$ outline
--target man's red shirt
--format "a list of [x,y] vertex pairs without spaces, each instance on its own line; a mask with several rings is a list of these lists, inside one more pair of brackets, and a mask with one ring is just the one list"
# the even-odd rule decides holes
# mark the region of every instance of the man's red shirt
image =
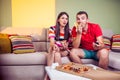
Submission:
[[[83,31],[82,34],[80,46],[81,48],[89,50],[94,50],[93,46],[93,42],[96,42],[96,38],[100,36],[102,36],[102,32],[100,26],[97,24],[92,23],[88,23],[88,29],[86,34],[85,35]],[[76,37],[77,33],[76,30],[77,32],[75,25],[72,30],[72,37]]]

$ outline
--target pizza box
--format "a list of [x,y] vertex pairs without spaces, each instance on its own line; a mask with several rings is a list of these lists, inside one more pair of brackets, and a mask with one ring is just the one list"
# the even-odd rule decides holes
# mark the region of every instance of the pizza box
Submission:
[[[91,70],[85,71],[81,73],[75,73],[75,72],[71,72],[67,70],[65,70],[61,68],[61,65],[57,66],[56,68],[58,71],[61,71],[69,74],[76,75],[82,77],[88,78],[93,80],[120,80],[120,74],[116,73],[112,71],[109,71],[109,70],[105,70],[101,68],[91,64],[83,65],[83,64],[77,64],[80,65],[80,66],[83,65],[83,66],[88,66],[88,67],[91,67],[89,68]],[[68,63],[69,64],[69,63]],[[76,63],[75,64],[76,64]],[[92,67],[92,68],[91,68]]]

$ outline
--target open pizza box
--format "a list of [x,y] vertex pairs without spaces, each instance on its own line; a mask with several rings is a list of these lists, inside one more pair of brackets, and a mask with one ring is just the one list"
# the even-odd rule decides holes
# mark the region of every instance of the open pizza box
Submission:
[[89,78],[93,80],[120,80],[120,74],[110,71],[106,70],[98,69],[96,70],[92,70],[85,73],[84,76],[85,77]]
[[[120,80],[120,74],[118,73],[112,72],[114,71],[105,70],[96,66],[92,65],[93,66],[87,65],[83,65],[82,63],[82,66],[85,66],[90,67],[90,70],[82,72],[83,73],[74,73],[69,71],[62,68],[61,69],[61,65],[60,65],[55,68],[59,71],[65,72],[66,73],[75,75],[84,77],[94,80]],[[81,64],[80,65],[81,67]]]

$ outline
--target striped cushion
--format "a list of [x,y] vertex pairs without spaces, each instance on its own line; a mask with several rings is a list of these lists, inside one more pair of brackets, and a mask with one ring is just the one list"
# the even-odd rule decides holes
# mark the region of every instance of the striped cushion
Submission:
[[113,51],[120,52],[120,34],[117,34],[112,36],[112,41],[111,50]]
[[111,42],[109,38],[105,37],[104,36],[103,41],[105,45],[105,48],[109,50],[110,50]]
[[10,36],[9,38],[11,39],[12,45],[13,53],[19,54],[20,53],[31,53],[35,51],[34,48],[33,44],[32,43],[31,37],[29,36]]

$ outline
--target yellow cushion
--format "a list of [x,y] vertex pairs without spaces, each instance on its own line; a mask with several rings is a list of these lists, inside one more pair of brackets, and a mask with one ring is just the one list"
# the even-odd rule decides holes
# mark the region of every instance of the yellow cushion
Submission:
[[7,34],[4,34],[0,33],[0,53],[11,53],[12,52],[11,48],[11,44],[10,39],[9,39]]

